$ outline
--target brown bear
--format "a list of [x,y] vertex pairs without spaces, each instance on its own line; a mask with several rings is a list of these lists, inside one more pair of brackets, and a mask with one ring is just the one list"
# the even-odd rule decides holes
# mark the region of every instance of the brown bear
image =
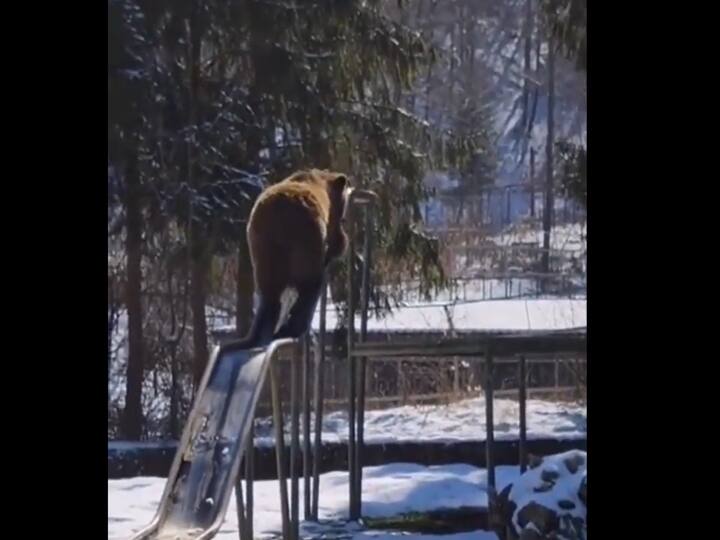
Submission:
[[[346,176],[342,173],[314,169],[299,171],[264,190],[255,202],[248,220],[247,235],[256,289],[259,295],[259,302],[251,330],[245,338],[228,345],[234,350],[265,346],[275,339],[300,337],[309,329],[320,294],[325,270],[328,264],[343,254],[347,244],[347,237],[342,225],[351,189]],[[297,299],[290,309],[286,322],[279,327],[282,308],[281,298],[288,288],[297,291]]]

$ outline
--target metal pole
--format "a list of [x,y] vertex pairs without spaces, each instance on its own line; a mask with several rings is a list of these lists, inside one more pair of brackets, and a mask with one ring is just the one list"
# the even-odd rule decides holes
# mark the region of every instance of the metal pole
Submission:
[[299,372],[299,359],[296,348],[291,361],[291,437],[290,460],[291,498],[290,513],[291,511],[291,536],[292,540],[298,540],[299,524],[299,478],[298,471],[299,435]]
[[310,460],[310,440],[311,436],[310,431],[310,345],[311,337],[308,333],[303,340],[303,353],[302,372],[303,380],[302,393],[303,415],[303,469],[304,489],[303,493],[304,499],[304,519],[309,521],[311,513]]
[[509,224],[511,221],[511,189],[508,185],[508,187],[506,187],[506,224]]
[[453,398],[457,400],[460,393],[459,374],[460,365],[458,358],[453,358],[452,363],[453,361]]
[[253,520],[254,498],[254,479],[255,475],[254,470],[254,421],[250,424],[249,439],[247,445],[245,459],[245,471],[246,493],[247,502],[246,507],[246,519],[247,539],[252,540],[253,536]]
[[235,483],[236,507],[238,522],[238,534],[239,540],[247,540],[252,537],[246,536],[247,526],[243,496],[241,475],[238,474]]
[[289,511],[286,474],[284,464],[284,434],[282,418],[282,407],[279,392],[275,365],[276,359],[273,359],[269,367],[270,371],[271,388],[273,412],[273,422],[275,426],[275,445],[277,473],[280,491],[281,514],[282,522],[283,540],[290,540]]
[[[362,510],[362,453],[364,441],[364,423],[367,358],[362,356],[359,360],[358,406],[356,453],[356,471],[355,475],[356,489],[356,516],[361,518]],[[371,216],[372,206],[365,206],[363,261],[361,312],[361,320],[360,341],[365,343],[367,336],[367,325],[369,305],[370,273],[372,237]]]
[[355,228],[353,208],[350,208],[351,213],[348,225],[348,235],[347,282],[348,295],[347,299],[348,311],[347,346],[347,356],[349,380],[349,428],[348,451],[349,491],[349,514],[350,520],[354,520],[358,517],[355,512],[356,507],[355,496],[355,476],[356,468],[355,464],[356,418],[356,362],[351,353],[353,347],[354,333],[354,316],[355,308],[354,304],[353,269],[355,246]]
[[320,324],[316,356],[317,359],[315,369],[315,394],[314,398],[315,406],[315,425],[313,463],[312,511],[312,518],[318,521],[319,489],[319,476],[321,459],[322,443],[322,425],[324,393],[324,372],[325,350],[326,322],[327,288],[327,282],[323,281],[320,303]]
[[[543,238],[542,271],[546,274],[550,272],[551,229],[554,223],[554,201],[553,162],[554,132],[555,75],[555,44],[552,35],[548,41],[547,71],[548,75],[548,109],[546,155],[546,177],[543,222]],[[547,280],[543,280],[543,291],[547,284]]]
[[491,204],[492,196],[492,191],[490,188],[487,193],[487,210],[488,222],[491,226],[492,225],[494,221],[493,222],[494,219],[492,211],[492,202]]
[[495,489],[494,449],[494,440],[493,379],[493,354],[492,347],[488,345],[485,356],[486,362],[485,394],[486,402],[486,455],[487,477],[488,484],[487,488],[488,500],[488,510],[491,517],[494,511]]
[[519,423],[520,430],[519,437],[519,452],[520,468],[521,474],[525,472],[527,464],[526,429],[526,400],[527,396],[526,387],[526,358],[522,354],[519,359],[519,416],[520,414]]
[[532,218],[535,218],[535,154],[535,150],[533,146],[530,149],[530,213]]

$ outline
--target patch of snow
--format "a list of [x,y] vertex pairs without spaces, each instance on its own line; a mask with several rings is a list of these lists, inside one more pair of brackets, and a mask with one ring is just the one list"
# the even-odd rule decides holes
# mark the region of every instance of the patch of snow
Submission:
[[[485,440],[486,428],[484,411],[485,401],[483,397],[463,400],[446,405],[431,405],[403,406],[380,410],[369,410],[365,411],[364,440],[366,444],[378,444],[420,442],[448,443]],[[528,439],[548,439],[565,440],[582,439],[586,437],[587,406],[577,404],[528,399],[526,414]],[[519,404],[514,399],[494,399],[494,435],[496,440],[517,440],[519,436]],[[348,438],[348,414],[344,409],[323,415],[322,440],[329,443],[345,443]],[[269,418],[257,420],[255,447],[274,447],[274,429]],[[138,443],[117,441],[108,443],[110,449],[127,450],[143,446],[149,448],[162,448],[171,443]],[[290,422],[285,422],[286,437],[289,437]],[[314,426],[314,415],[311,415],[311,426]]]
[[[364,439],[366,444],[380,444],[417,441],[446,443],[485,440],[485,401],[482,396],[446,405],[404,406],[381,410],[370,410],[365,412]],[[581,439],[586,437],[586,407],[578,404],[553,402],[529,399],[526,412],[528,439]],[[517,440],[519,436],[519,405],[517,401],[506,399],[494,399],[495,440]],[[323,416],[323,442],[346,442],[348,437],[348,411],[336,411]],[[256,445],[274,446],[273,432],[268,426],[257,430]]]
[[[406,513],[467,506],[487,506],[487,470],[461,464],[427,467],[414,464],[397,463],[363,469],[362,514],[367,517],[387,517]],[[152,520],[164,488],[165,479],[143,477],[108,481],[108,540],[125,540]],[[281,521],[279,499],[279,483],[275,480],[254,482],[254,531],[257,538],[278,537],[281,533]],[[348,519],[348,473],[343,471],[336,471],[320,475],[319,505],[318,510],[320,520],[335,522]],[[217,538],[224,540],[237,537],[238,526],[233,495],[225,521]],[[496,468],[497,489],[502,489],[519,476],[519,468],[502,466]],[[400,534],[378,531],[362,531],[350,524],[349,530],[354,538],[387,538]],[[495,534],[484,531],[443,536],[458,540],[495,540]],[[317,530],[319,525],[312,523],[301,523],[301,533],[307,534]],[[300,515],[303,516],[303,482],[300,480]],[[403,538],[437,538],[431,535],[403,535]]]
[[[429,329],[447,332],[452,330],[495,331],[558,330],[583,327],[587,325],[586,299],[514,299],[512,300],[480,300],[470,303],[410,305],[398,308],[382,319],[372,316],[368,318],[368,331],[425,331]],[[327,329],[335,328],[338,323],[337,309],[329,305],[327,311],[326,319]],[[453,310],[453,329],[449,323],[445,309],[446,304]],[[312,325],[314,331],[319,330],[319,312],[315,313]],[[356,316],[356,328],[360,327],[360,317]]]

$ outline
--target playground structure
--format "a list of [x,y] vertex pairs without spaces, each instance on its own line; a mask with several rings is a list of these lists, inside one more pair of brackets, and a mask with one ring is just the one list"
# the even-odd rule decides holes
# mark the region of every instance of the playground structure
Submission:
[[[302,403],[302,472],[304,484],[304,517],[305,521],[318,520],[319,486],[323,408],[323,365],[325,358],[327,287],[324,283],[320,301],[320,330],[318,334],[312,395],[315,424],[311,452],[310,407],[310,338],[276,340],[265,349],[234,351],[225,344],[215,348],[207,367],[175,456],[157,512],[151,523],[134,536],[132,540],[208,540],[218,534],[235,488],[240,538],[244,540],[253,538],[253,423],[258,397],[269,372],[275,436],[275,449],[282,521],[282,533],[285,540],[299,540],[300,412]],[[492,514],[495,495],[495,468],[493,456],[493,365],[518,358],[520,418],[519,458],[521,471],[526,469],[526,359],[532,355],[550,352],[557,355],[584,355],[586,344],[586,328],[547,332],[533,332],[494,335],[483,338],[447,338],[398,344],[366,342],[369,300],[372,241],[372,216],[376,196],[371,192],[356,189],[351,195],[348,217],[348,262],[352,262],[356,256],[355,234],[357,208],[362,208],[365,232],[362,250],[362,270],[359,305],[361,329],[355,330],[356,299],[353,293],[354,273],[353,264],[348,264],[348,320],[346,353],[348,362],[349,402],[348,466],[349,474],[349,517],[352,522],[361,518],[366,368],[367,358],[415,356],[435,357],[451,355],[485,363],[486,427],[486,463],[488,471],[488,510]],[[290,442],[289,471],[285,470],[285,446],[282,407],[277,378],[273,365],[277,357],[284,352],[292,353],[290,392]],[[245,494],[240,479],[240,467],[244,457]],[[290,494],[286,486],[290,476]]]

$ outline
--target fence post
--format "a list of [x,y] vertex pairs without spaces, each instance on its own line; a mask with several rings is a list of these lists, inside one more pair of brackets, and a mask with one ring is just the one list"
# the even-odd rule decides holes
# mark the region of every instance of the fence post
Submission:
[[355,223],[354,208],[349,208],[350,214],[348,222],[347,291],[348,289],[347,304],[348,319],[347,328],[347,345],[346,350],[349,381],[349,421],[348,452],[349,486],[349,519],[354,521],[358,517],[355,512],[356,502],[355,478],[356,472],[355,458],[356,440],[356,400],[357,396],[356,385],[356,361],[352,355],[354,336],[354,315],[355,311],[354,298],[354,278],[355,232]]
[[293,357],[291,361],[291,388],[290,392],[291,408],[291,437],[290,460],[291,500],[291,536],[292,540],[298,540],[299,532],[299,486],[298,463],[299,441],[299,426],[300,422],[299,413],[299,391],[300,381],[298,365],[300,360],[296,346],[293,352]]
[[534,185],[535,179],[535,150],[533,146],[530,149],[530,213],[532,218],[535,219],[535,189]]
[[494,378],[493,354],[492,344],[487,345],[485,353],[485,368],[486,373],[485,380],[485,398],[486,420],[486,442],[487,491],[488,501],[488,513],[491,523],[495,518],[495,513],[497,509],[496,498],[496,484],[494,460],[494,388],[493,384]]
[[[365,391],[366,379],[367,359],[363,356],[359,361],[358,401],[357,418],[357,436],[355,456],[356,461],[355,486],[356,493],[355,500],[357,506],[356,510],[357,518],[361,517],[362,510],[361,506],[362,500],[362,470],[364,434]],[[371,225],[372,205],[366,205],[364,211],[364,229],[363,264],[361,300],[361,318],[360,341],[364,342],[367,338],[367,325],[369,305],[370,273],[372,238],[372,229]]]
[[524,355],[521,355],[519,359],[519,413],[520,417],[519,448],[520,470],[521,474],[525,472],[527,460],[526,439],[526,402],[527,398],[526,375],[526,359]]
[[319,487],[319,477],[322,447],[321,443],[324,393],[325,344],[326,330],[327,290],[327,280],[323,281],[320,303],[320,324],[316,357],[314,390],[315,427],[314,441],[313,464],[312,510],[311,515],[314,520],[318,521]]
[[311,334],[307,333],[303,339],[302,368],[302,392],[303,424],[302,428],[303,436],[303,441],[302,452],[303,456],[304,504],[304,519],[309,521],[311,514],[311,502],[310,449],[311,447],[310,442],[311,438],[310,429],[310,372],[311,368],[310,361],[310,356]]
[[287,487],[287,479],[285,471],[284,448],[284,436],[282,406],[280,397],[276,372],[276,364],[278,360],[277,356],[271,360],[269,368],[270,372],[272,405],[273,413],[273,421],[275,429],[275,446],[277,471],[280,493],[280,500],[282,524],[283,539],[290,539],[290,522]]

